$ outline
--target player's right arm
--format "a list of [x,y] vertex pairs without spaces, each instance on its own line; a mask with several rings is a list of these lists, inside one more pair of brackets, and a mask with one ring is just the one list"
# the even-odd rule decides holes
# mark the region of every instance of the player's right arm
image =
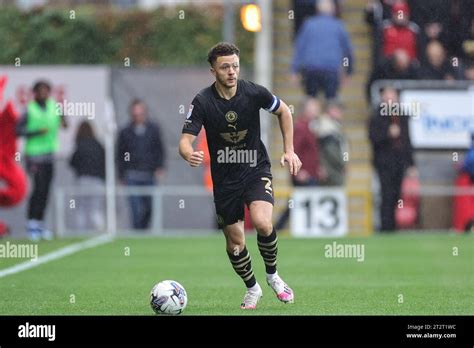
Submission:
[[194,151],[193,144],[197,136],[187,133],[183,133],[180,140],[179,145],[179,152],[183,159],[189,163],[191,167],[196,167],[200,165],[203,161],[204,155],[203,151]]
[[203,162],[204,156],[204,151],[195,151],[193,147],[193,143],[200,132],[203,125],[204,115],[205,114],[197,97],[195,97],[190,107],[183,126],[181,138],[179,144],[179,154],[189,163],[191,167],[197,167]]

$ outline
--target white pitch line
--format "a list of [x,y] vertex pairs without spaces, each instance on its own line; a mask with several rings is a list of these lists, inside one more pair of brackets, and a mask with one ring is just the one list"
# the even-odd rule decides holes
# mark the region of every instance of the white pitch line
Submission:
[[14,274],[36,267],[40,265],[75,253],[86,249],[95,247],[109,242],[114,239],[108,235],[102,235],[104,236],[95,237],[82,242],[67,246],[44,255],[39,257],[34,261],[26,261],[3,270],[0,270],[0,278],[13,274]]

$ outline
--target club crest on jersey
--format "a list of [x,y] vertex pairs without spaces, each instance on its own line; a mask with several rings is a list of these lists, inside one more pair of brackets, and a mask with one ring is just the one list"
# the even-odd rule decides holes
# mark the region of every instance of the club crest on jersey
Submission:
[[225,117],[226,121],[230,123],[234,123],[237,119],[238,116],[236,112],[234,111],[228,111],[225,115]]

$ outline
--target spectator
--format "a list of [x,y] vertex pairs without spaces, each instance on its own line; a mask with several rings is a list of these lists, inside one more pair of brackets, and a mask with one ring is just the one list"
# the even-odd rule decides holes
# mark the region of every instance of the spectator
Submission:
[[406,2],[402,0],[397,0],[392,7],[392,19],[384,21],[383,25],[382,42],[382,49],[384,57],[389,57],[398,49],[402,49],[406,51],[411,59],[418,59],[418,50],[417,45],[419,28],[416,24],[410,21],[410,10]]
[[368,0],[366,7],[364,11],[365,17],[365,21],[369,24],[375,26],[379,26],[382,24],[383,20],[387,20],[391,18],[392,14],[392,6],[395,0]]
[[[292,3],[293,3],[294,19],[294,36],[296,36],[299,30],[306,19],[317,14],[316,7],[316,0],[293,0]],[[342,7],[341,0],[333,0],[335,5],[335,12],[337,18],[341,18],[342,12]]]
[[[150,186],[156,184],[157,179],[161,178],[163,175],[165,155],[161,133],[158,125],[148,119],[147,108],[143,101],[136,99],[130,104],[130,111],[131,121],[125,128],[121,130],[118,139],[118,150],[117,155],[118,165],[118,169],[120,180],[129,186]],[[152,209],[152,200],[150,196],[144,195],[131,195],[129,199],[132,215],[132,224],[134,229],[148,229],[150,224]]]
[[[467,58],[465,59],[469,59],[474,60],[474,18],[472,18],[469,27],[469,29],[465,31],[465,32],[461,39],[461,44],[462,49],[461,56]],[[474,7],[473,10],[474,12]]]
[[343,186],[345,179],[345,168],[346,162],[344,158],[344,154],[347,150],[347,142],[342,131],[342,126],[343,108],[339,103],[331,102],[326,109],[326,113],[321,116],[317,125],[314,130],[318,139],[319,147],[319,156],[321,164],[321,173],[325,173],[321,177],[321,184],[327,186]]
[[17,125],[16,131],[17,135],[26,137],[25,150],[27,169],[28,173],[32,176],[33,188],[28,204],[28,214],[27,231],[29,238],[33,241],[39,241],[41,238],[46,239],[53,239],[53,233],[45,227],[44,220],[45,211],[47,206],[51,183],[53,178],[54,170],[54,155],[59,146],[59,130],[61,126],[67,127],[66,119],[57,113],[56,102],[50,98],[51,86],[45,81],[39,81],[34,84],[33,88],[34,100],[29,102],[27,106],[27,110]]
[[406,170],[408,175],[418,175],[414,166],[413,153],[409,135],[408,122],[408,115],[399,115],[394,113],[396,108],[390,110],[389,115],[385,115],[383,111],[387,105],[394,105],[399,102],[399,98],[398,91],[391,87],[387,87],[381,91],[382,98],[382,102],[373,115],[370,120],[369,127],[369,137],[372,144],[373,154],[373,163],[379,177],[381,190],[382,199],[380,212],[381,218],[381,230],[388,232],[396,229],[395,216],[395,211],[396,205],[400,197],[401,184]]
[[294,20],[294,37],[296,37],[302,25],[306,19],[310,17],[315,15],[315,6],[316,0],[293,0]]
[[[320,114],[321,110],[320,102],[316,99],[310,97],[305,103],[303,112],[297,119],[294,126],[294,147],[295,153],[297,153],[302,162],[302,166],[296,177],[291,176],[293,186],[297,187],[304,186],[313,186],[317,185],[321,173],[319,165],[318,145],[315,136],[311,130],[311,123],[315,121]],[[286,223],[289,217],[290,210],[288,207],[278,220],[275,226],[276,229],[282,229]]]
[[421,28],[419,35],[420,61],[425,62],[426,58],[425,53],[427,44],[432,40],[441,41],[444,47],[449,43],[448,30],[449,22],[450,0],[432,0],[428,1],[424,0],[408,0],[412,20]]
[[392,57],[374,70],[371,75],[368,82],[367,87],[367,95],[370,101],[371,95],[370,90],[372,83],[378,80],[388,79],[401,80],[406,80],[417,79],[419,76],[419,70],[416,63],[410,61],[410,59],[406,51],[400,49],[395,51]]
[[421,66],[419,78],[423,79],[432,80],[451,80],[455,79],[456,72],[446,57],[446,52],[444,48],[439,41],[431,41],[426,48],[426,52],[427,62]]
[[381,62],[380,48],[382,47],[382,25],[384,20],[389,20],[391,17],[393,0],[368,0],[366,7],[364,11],[365,17],[365,21],[371,26],[372,30],[373,43],[372,50],[372,60],[377,67]]
[[346,80],[344,72],[340,67],[346,67],[347,74],[351,74],[353,70],[353,53],[350,38],[342,22],[334,17],[335,6],[332,0],[320,0],[317,5],[320,14],[312,17],[306,20],[298,33],[295,45],[295,50],[292,65],[293,81],[298,80],[298,73],[302,77],[306,95],[312,97],[317,96],[319,91],[323,90],[327,99],[336,99],[341,77],[344,81]]
[[320,116],[321,110],[320,101],[314,98],[310,98],[305,102],[303,114],[295,120],[294,135],[294,143],[295,151],[298,155],[303,163],[303,164],[298,174],[295,178],[295,186],[309,186],[317,184],[320,173],[318,150],[318,143],[311,129],[311,123],[315,121]]
[[466,64],[463,71],[463,79],[465,80],[474,81],[474,61],[471,61]]
[[[334,4],[335,8],[335,16],[340,19],[342,17],[343,7],[343,0],[332,0]],[[317,10],[317,8],[315,14],[319,14]]]
[[[77,201],[76,218],[78,229],[92,228],[100,230],[104,228],[104,201],[103,197],[105,174],[105,152],[103,147],[96,138],[93,130],[89,122],[83,120],[78,129],[76,135],[76,148],[69,162],[75,173],[77,181],[77,185],[80,190],[84,189],[86,195],[78,197]],[[99,197],[93,195],[100,195]]]
[[417,60],[417,39],[419,28],[417,25],[409,20],[410,16],[409,8],[406,2],[401,0],[397,0],[392,7],[392,19],[384,22],[383,27],[382,44],[383,54],[386,58],[392,56],[395,51],[399,49],[405,50],[409,56],[411,60]]
[[474,39],[474,2],[471,0],[450,0],[450,11],[446,15],[449,19],[449,26],[448,30],[449,41],[449,45],[448,49],[450,54],[456,57],[465,58],[474,58],[473,54],[474,52],[472,46],[467,52],[465,45],[466,41],[470,41]]

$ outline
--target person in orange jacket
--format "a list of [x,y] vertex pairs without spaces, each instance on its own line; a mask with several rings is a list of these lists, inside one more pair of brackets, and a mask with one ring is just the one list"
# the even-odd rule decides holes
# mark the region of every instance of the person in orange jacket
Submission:
[[204,129],[202,129],[198,139],[196,150],[198,151],[202,151],[203,155],[203,161],[202,163],[204,171],[203,178],[203,183],[207,191],[211,193],[213,192],[213,185],[211,171],[211,163],[210,158],[207,141],[206,133]]

